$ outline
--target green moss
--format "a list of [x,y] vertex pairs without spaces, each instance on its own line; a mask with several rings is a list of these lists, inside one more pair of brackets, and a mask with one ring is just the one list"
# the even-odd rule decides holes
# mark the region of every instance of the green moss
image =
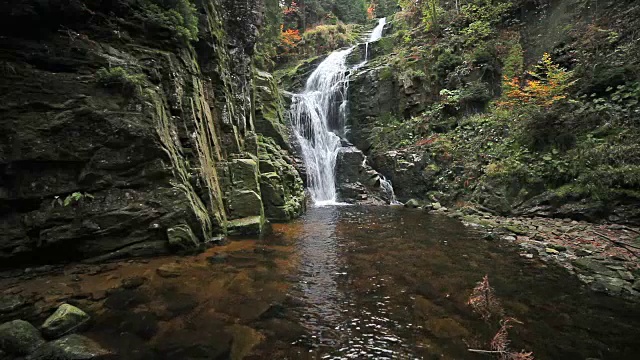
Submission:
[[173,32],[177,39],[184,41],[198,41],[198,23],[197,10],[194,4],[189,0],[143,0],[141,4],[143,10],[147,21],[155,26],[169,29]]
[[119,89],[126,95],[140,94],[142,86],[146,77],[142,74],[131,74],[121,67],[114,67],[112,68],[102,68],[97,71],[95,76],[98,83],[103,86],[108,88]]
[[517,235],[519,235],[524,236],[528,234],[528,231],[525,229],[521,227],[514,225],[504,225],[503,228]]
[[393,79],[393,75],[394,76],[392,68],[387,66],[387,67],[382,68],[379,73],[379,79],[382,81],[387,81]]

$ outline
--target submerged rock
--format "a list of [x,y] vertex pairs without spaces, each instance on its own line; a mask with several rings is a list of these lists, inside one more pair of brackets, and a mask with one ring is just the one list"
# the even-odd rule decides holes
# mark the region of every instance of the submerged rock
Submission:
[[114,354],[101,347],[98,343],[84,336],[76,334],[72,334],[46,344],[38,348],[29,358],[29,360],[94,360],[115,359]]
[[126,278],[121,281],[121,287],[125,289],[135,289],[141,286],[148,280],[146,277],[140,276],[133,276],[135,277]]
[[25,299],[21,296],[17,295],[0,295],[0,314],[8,314],[13,312],[19,309],[27,304]]
[[27,355],[32,353],[35,349],[45,343],[39,331],[32,325],[28,322],[21,320],[14,320],[0,325],[0,351],[15,355]]
[[469,335],[469,331],[465,328],[458,322],[451,318],[443,318],[437,319],[431,319],[426,321],[425,328],[438,338],[444,339],[459,338],[463,338]]
[[164,278],[170,278],[179,277],[181,273],[181,269],[179,265],[177,264],[166,264],[162,265],[156,269],[156,273],[160,276]]
[[80,309],[74,306],[67,304],[62,304],[50,317],[46,319],[42,327],[43,334],[48,338],[54,339],[75,331],[86,325],[91,320],[90,316]]

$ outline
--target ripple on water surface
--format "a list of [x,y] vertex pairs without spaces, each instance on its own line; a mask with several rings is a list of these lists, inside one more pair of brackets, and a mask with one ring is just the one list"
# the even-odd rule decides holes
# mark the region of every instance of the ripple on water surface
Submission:
[[386,359],[487,359],[486,355],[468,353],[467,348],[488,349],[490,340],[497,330],[497,319],[485,323],[465,304],[475,284],[487,273],[507,314],[522,321],[509,332],[513,349],[533,351],[537,359],[636,359],[639,352],[640,307],[618,299],[585,291],[580,282],[562,268],[532,260],[522,260],[510,244],[481,240],[482,236],[453,219],[404,208],[388,207],[326,206],[312,208],[299,221],[274,225],[274,233],[261,239],[238,239],[193,256],[175,256],[102,265],[70,265],[58,273],[23,277],[0,277],[2,293],[23,299],[20,316],[37,325],[61,302],[72,302],[92,315],[94,322],[85,334],[117,353],[121,359]]

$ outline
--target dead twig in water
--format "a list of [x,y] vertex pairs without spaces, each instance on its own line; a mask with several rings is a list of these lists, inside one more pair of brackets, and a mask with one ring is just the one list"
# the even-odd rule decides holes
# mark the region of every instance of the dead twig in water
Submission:
[[484,350],[476,349],[468,349],[469,352],[476,353],[491,355],[496,354],[500,354],[503,352],[499,351]]

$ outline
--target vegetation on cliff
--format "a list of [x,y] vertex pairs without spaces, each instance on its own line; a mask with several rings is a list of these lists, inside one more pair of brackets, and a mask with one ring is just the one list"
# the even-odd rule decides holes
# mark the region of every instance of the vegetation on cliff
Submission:
[[[639,5],[630,1],[599,1],[577,0],[547,1],[509,0],[447,1],[400,1],[403,10],[394,16],[389,37],[374,45],[379,56],[353,77],[351,114],[353,125],[352,140],[369,151],[377,166],[399,186],[398,193],[405,198],[434,196],[448,203],[474,201],[500,213],[525,212],[593,219],[611,216],[612,220],[638,221],[638,213],[631,208],[640,201],[640,149],[636,141],[640,132],[638,41],[634,36]],[[421,159],[411,171],[406,169],[411,157]],[[386,93],[383,97],[364,91],[363,87]]]
[[[261,30],[268,36],[278,36],[262,25],[262,2],[222,0],[177,0],[55,1],[12,1],[0,3],[0,90],[0,221],[3,225],[0,240],[0,266],[9,267],[41,261],[49,263],[90,258],[96,260],[149,255],[195,248],[228,233],[257,234],[266,229],[267,220],[286,221],[299,216],[304,208],[302,181],[289,155],[282,97],[270,74],[258,70],[268,66],[268,51],[255,43]],[[259,143],[273,144],[268,152]]]

